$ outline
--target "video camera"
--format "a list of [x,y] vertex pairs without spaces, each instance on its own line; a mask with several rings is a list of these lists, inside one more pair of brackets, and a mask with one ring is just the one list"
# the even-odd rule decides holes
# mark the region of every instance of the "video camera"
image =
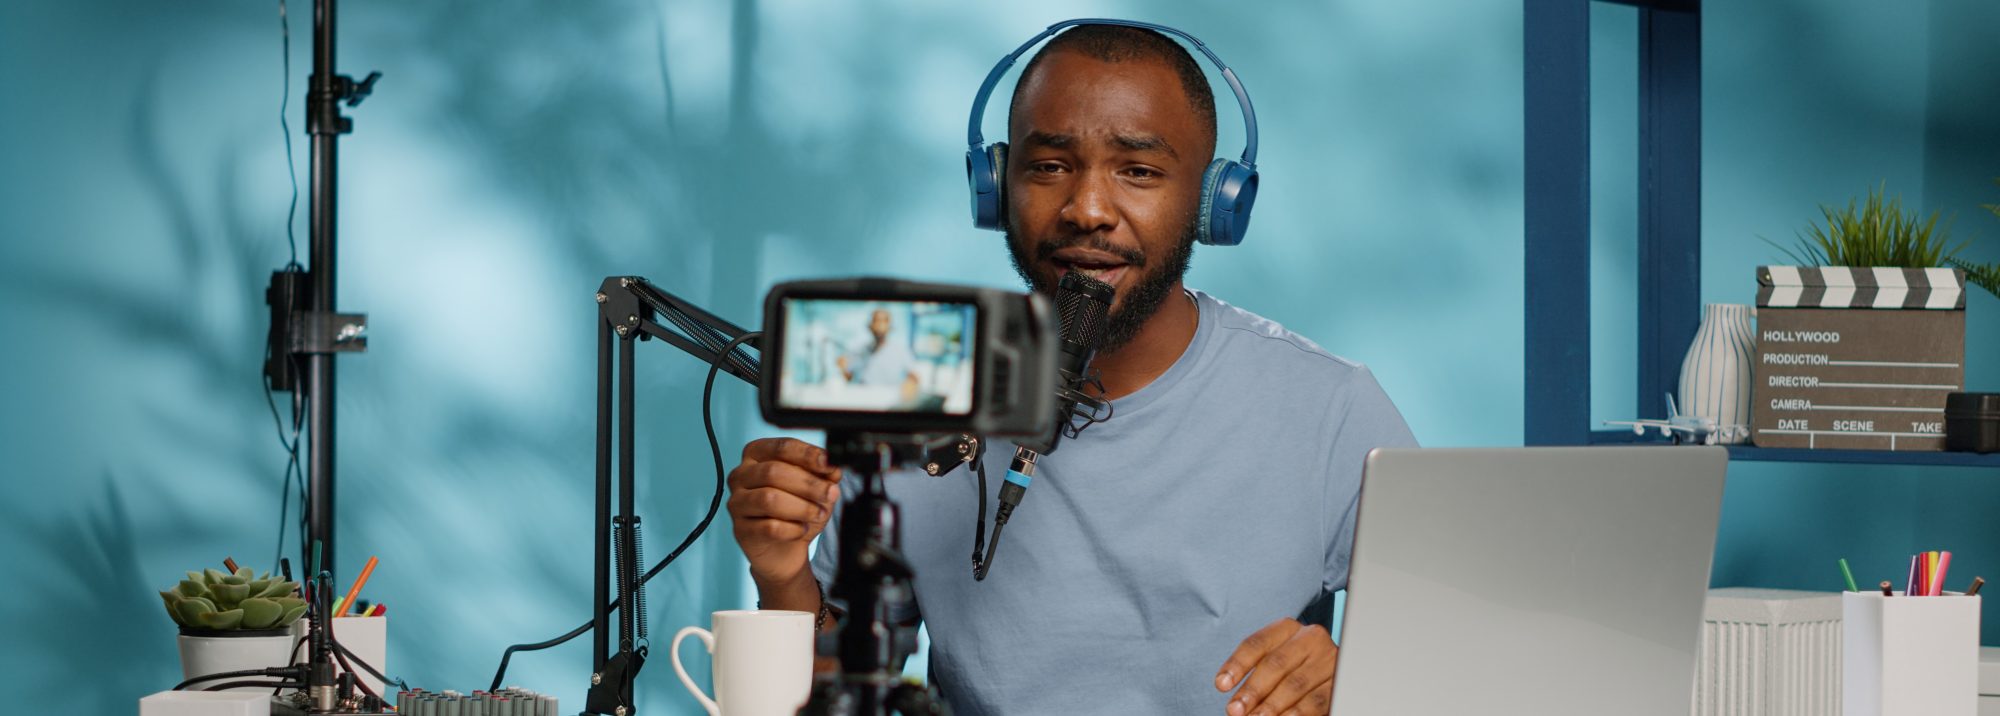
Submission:
[[763,418],[776,426],[846,432],[900,434],[963,433],[978,435],[1023,436],[1046,432],[1055,414],[1057,374],[1057,318],[1047,298],[992,289],[875,278],[790,281],[775,286],[765,299],[759,395]]

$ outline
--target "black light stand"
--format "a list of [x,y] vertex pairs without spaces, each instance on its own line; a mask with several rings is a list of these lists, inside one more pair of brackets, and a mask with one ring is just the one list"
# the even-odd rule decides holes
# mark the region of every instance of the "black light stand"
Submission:
[[[599,303],[596,462],[595,572],[594,576],[592,674],[584,713],[611,716],[634,716],[633,683],[647,656],[647,649],[635,645],[646,633],[641,571],[639,519],[635,512],[635,345],[638,340],[658,338],[755,386],[760,365],[741,347],[729,348],[729,344],[749,332],[653,286],[643,278],[628,276],[606,278],[594,298]],[[613,341],[616,345],[616,485],[613,481]],[[609,614],[614,593],[620,608],[616,648],[612,648]]]
[[[298,391],[307,407],[309,454],[307,464],[306,537],[299,546],[306,562],[326,584],[335,571],[335,355],[366,350],[366,314],[336,314],[336,249],[337,137],[352,130],[351,120],[341,114],[341,103],[356,107],[370,94],[381,73],[372,71],[361,83],[335,72],[335,0],[314,0],[313,68],[306,100],[306,132],[311,136],[309,232],[309,269],[301,271],[295,264],[274,273],[265,297],[272,311],[264,371],[274,391]],[[326,696],[325,675],[332,673],[325,649],[314,649],[309,658],[315,697]],[[325,698],[315,698],[314,713],[329,709]]]

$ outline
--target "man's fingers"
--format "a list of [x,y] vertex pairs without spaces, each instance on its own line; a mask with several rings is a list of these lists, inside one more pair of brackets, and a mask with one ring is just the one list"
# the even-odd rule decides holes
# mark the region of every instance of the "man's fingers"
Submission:
[[1216,680],[1216,689],[1225,692],[1236,687],[1251,670],[1264,658],[1265,654],[1283,643],[1297,630],[1297,622],[1289,619],[1281,619],[1263,628],[1243,641],[1228,658],[1218,673]]
[[1330,713],[1331,705],[1331,695],[1333,690],[1334,682],[1330,680],[1312,691],[1296,705],[1291,709],[1285,712],[1286,716],[1323,716]]
[[819,524],[826,520],[830,507],[815,501],[809,501],[789,492],[773,488],[760,488],[735,492],[729,497],[729,511],[736,519],[773,519],[796,523],[802,526]]
[[824,508],[831,508],[837,495],[837,483],[788,463],[771,461],[745,464],[732,471],[729,481],[732,493],[750,492],[762,489],[771,489],[785,492]]
[[791,521],[767,518],[751,518],[734,521],[735,529],[740,541],[744,535],[753,535],[776,541],[794,541],[803,539],[807,532],[807,526]]
[[823,475],[837,476],[838,471],[829,465],[826,452],[823,448],[792,438],[768,438],[750,442],[744,447],[743,459],[745,463],[774,461],[786,463]]
[[[1259,703],[1245,703],[1251,716],[1272,716],[1292,708],[1306,696],[1332,680],[1334,664],[1334,650],[1326,630],[1316,625],[1296,630],[1291,638],[1266,658],[1264,666],[1259,667],[1259,673],[1268,672],[1274,662],[1289,666],[1289,671],[1275,679],[1275,683]],[[1246,691],[1257,681],[1254,673],[1251,682],[1245,684]]]

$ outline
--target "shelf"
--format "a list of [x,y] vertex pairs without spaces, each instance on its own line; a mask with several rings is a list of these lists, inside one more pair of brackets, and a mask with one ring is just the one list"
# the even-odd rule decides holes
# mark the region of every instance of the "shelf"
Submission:
[[1787,448],[1762,448],[1751,446],[1729,446],[1731,461],[1755,461],[1943,466],[1986,467],[2000,468],[2000,453],[1986,454],[1959,452],[1894,451],[1864,450],[1818,450]]
[[[1961,452],[1894,451],[1872,450],[1822,450],[1744,446],[1726,446],[1732,461],[1748,462],[1834,463],[1888,465],[1986,467],[2000,468],[2000,453],[1984,454]],[[1588,442],[1593,445],[1669,445],[1667,441],[1650,431],[1643,437],[1622,429],[1593,431]]]

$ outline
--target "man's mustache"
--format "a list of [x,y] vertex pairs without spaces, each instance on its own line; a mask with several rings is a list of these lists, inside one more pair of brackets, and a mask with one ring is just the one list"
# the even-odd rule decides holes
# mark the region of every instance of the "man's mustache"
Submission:
[[1052,260],[1056,252],[1073,247],[1081,247],[1104,252],[1117,256],[1127,264],[1136,268],[1144,268],[1146,264],[1146,256],[1142,251],[1113,245],[1108,239],[1099,234],[1082,234],[1058,238],[1038,244],[1034,249],[1038,261]]

